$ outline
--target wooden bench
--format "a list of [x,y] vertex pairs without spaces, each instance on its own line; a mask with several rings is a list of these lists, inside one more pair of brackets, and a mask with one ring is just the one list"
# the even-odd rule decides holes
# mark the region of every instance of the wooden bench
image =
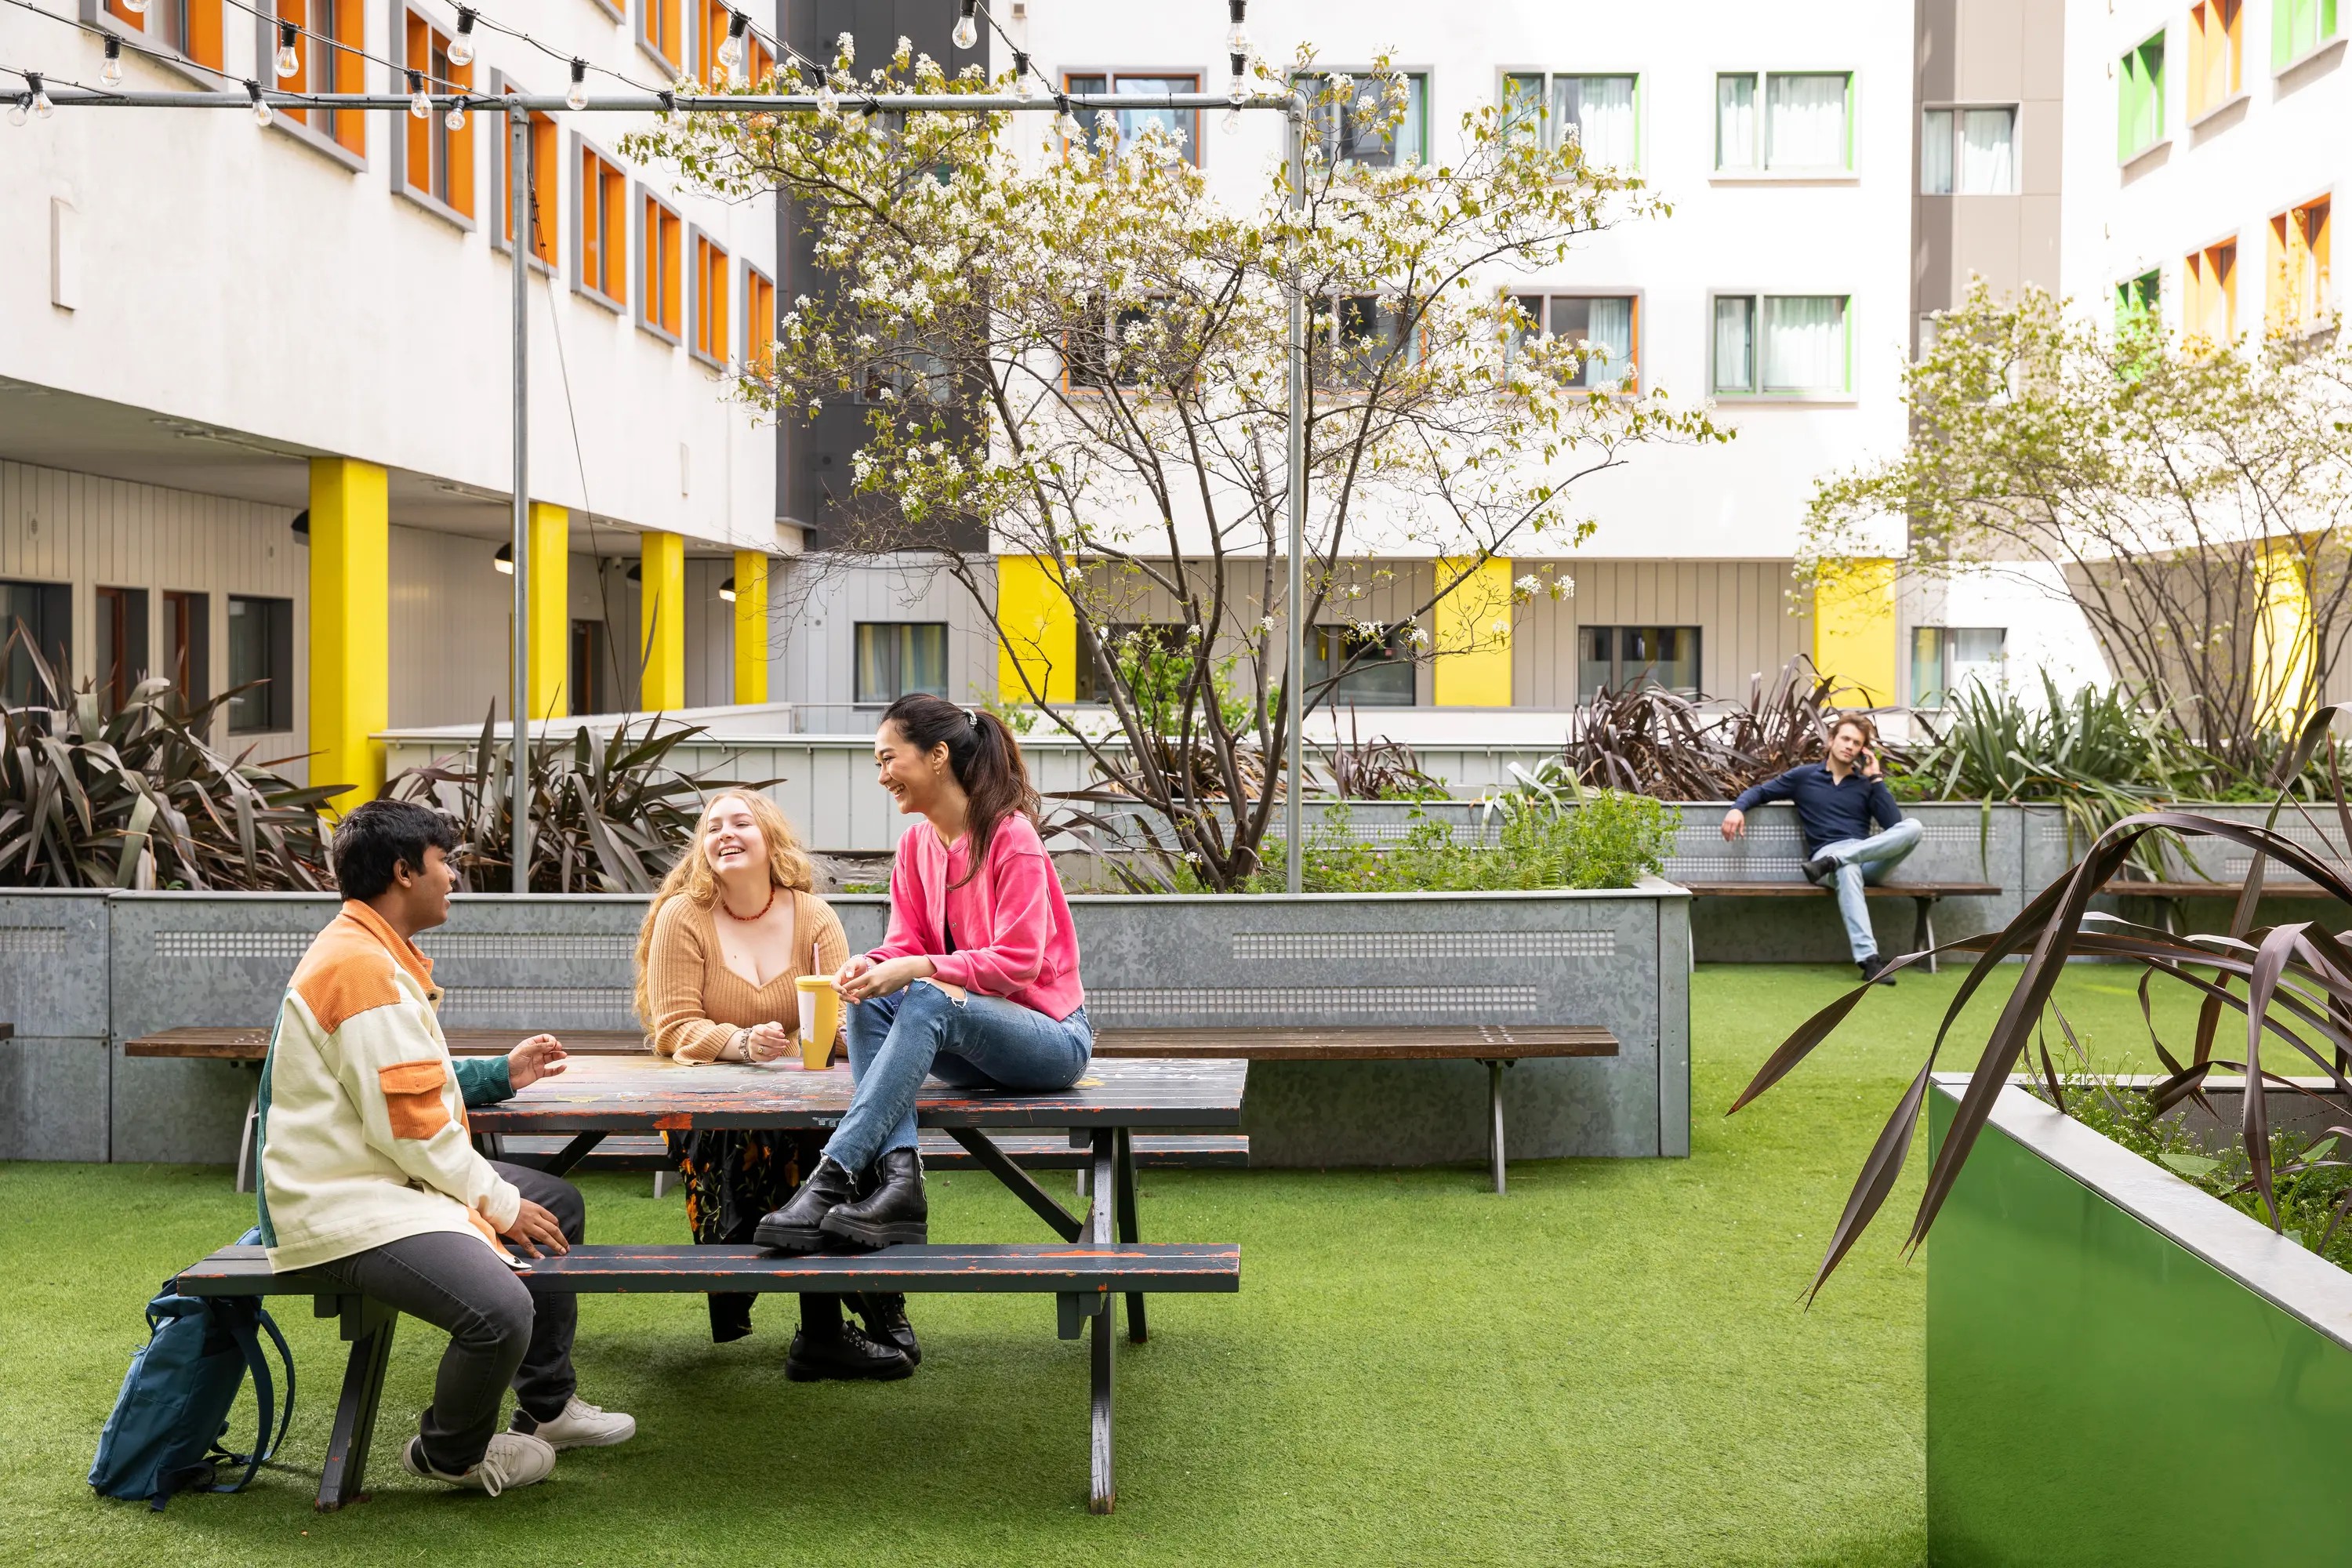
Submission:
[[[1933,921],[1933,906],[1944,898],[2000,896],[2004,890],[2000,885],[1988,882],[1914,882],[1865,883],[1866,898],[1906,898],[1915,901],[1916,915],[1913,941],[1914,950],[1930,953],[1927,966],[1929,973],[1937,973]],[[1805,881],[1691,881],[1680,884],[1695,896],[1718,898],[1769,898],[1835,897],[1835,888]]]
[[[1248,1139],[1241,1135],[1137,1134],[1133,1139],[1134,1159],[1138,1168],[1176,1169],[1243,1168],[1248,1163]],[[992,1141],[1015,1164],[1029,1170],[1087,1170],[1091,1163],[1087,1144],[1053,1134],[1000,1134]],[[613,1136],[579,1160],[575,1169],[667,1173],[673,1169],[666,1141],[658,1136]],[[493,1157],[520,1164],[541,1166],[562,1153],[571,1140],[550,1136],[502,1138]],[[979,1159],[948,1134],[930,1131],[921,1136],[921,1155],[927,1169],[982,1169]]]
[[[1097,1204],[1090,1223],[1097,1238],[1074,1244],[897,1247],[868,1254],[785,1258],[758,1248],[688,1246],[585,1246],[534,1262],[521,1277],[535,1294],[615,1292],[1033,1292],[1055,1296],[1059,1337],[1079,1339],[1085,1320],[1091,1318],[1091,1510],[1108,1514],[1114,1507],[1110,1299],[1123,1292],[1236,1292],[1240,1288],[1239,1247],[1230,1244],[1175,1245],[1116,1244],[1108,1240],[1108,1205]],[[259,1247],[229,1247],[179,1274],[173,1288],[189,1296],[313,1296],[317,1316],[340,1318],[342,1339],[352,1345],[315,1503],[322,1512],[363,1500],[367,1465],[398,1313],[382,1302],[346,1293],[322,1275],[298,1271],[276,1275]]]
[[[2191,899],[2237,900],[2242,892],[2244,883],[2200,880],[2144,880],[2118,876],[2105,883],[2100,890],[2109,896],[2145,898],[2162,903],[2167,929],[2176,931],[2186,931],[2187,921],[2183,902]],[[2300,878],[2279,879],[2265,879],[2261,896],[2286,900],[2332,901],[2335,895]]]
[[1504,1068],[1518,1060],[1543,1058],[1605,1058],[1618,1056],[1621,1045],[1607,1029],[1591,1026],[1428,1026],[1107,1028],[1097,1032],[1094,1052],[1097,1058],[1188,1058],[1275,1061],[1475,1060],[1487,1067],[1489,1089],[1489,1151],[1493,1189],[1497,1195],[1507,1193],[1505,1131],[1502,1088]]
[[[272,1031],[269,1027],[209,1026],[166,1029],[124,1042],[125,1056],[258,1062],[265,1059]],[[570,1054],[593,1056],[643,1054],[646,1049],[642,1033],[632,1030],[563,1030],[556,1032]],[[450,1051],[455,1056],[505,1055],[539,1030],[454,1028],[444,1031]]]

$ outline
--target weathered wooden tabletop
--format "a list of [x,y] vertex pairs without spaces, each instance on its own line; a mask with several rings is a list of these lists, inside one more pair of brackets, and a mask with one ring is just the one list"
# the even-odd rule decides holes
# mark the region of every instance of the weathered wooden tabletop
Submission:
[[[506,1101],[468,1110],[469,1123],[476,1132],[505,1134],[665,1131],[703,1129],[821,1129],[835,1126],[847,1109],[854,1086],[844,1061],[821,1073],[726,1063],[688,1067],[649,1057],[574,1058],[564,1073],[535,1083]],[[1238,1060],[1097,1060],[1071,1089],[1045,1094],[958,1089],[931,1080],[918,1100],[918,1121],[929,1127],[1007,1128],[1238,1127],[1247,1066]]]

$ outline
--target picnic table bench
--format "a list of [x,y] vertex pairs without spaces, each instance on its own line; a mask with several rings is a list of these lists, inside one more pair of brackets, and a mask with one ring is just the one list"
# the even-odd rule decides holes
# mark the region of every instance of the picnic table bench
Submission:
[[[930,1084],[917,1103],[919,1123],[945,1131],[1062,1237],[1062,1245],[1022,1247],[901,1247],[865,1255],[783,1258],[752,1247],[578,1247],[566,1258],[537,1261],[524,1278],[535,1291],[1034,1291],[1057,1296],[1061,1334],[1075,1339],[1091,1317],[1091,1509],[1108,1513],[1114,1504],[1109,1296],[1125,1294],[1129,1339],[1147,1340],[1146,1296],[1155,1290],[1238,1291],[1239,1248],[1224,1244],[1150,1247],[1140,1243],[1133,1133],[1139,1127],[1237,1128],[1245,1074],[1240,1063],[1112,1060],[1097,1064],[1072,1089],[1049,1094],[961,1090]],[[501,1102],[467,1112],[477,1136],[572,1134],[545,1168],[559,1174],[608,1135],[712,1128],[791,1130],[833,1127],[846,1110],[852,1084],[845,1066],[815,1073],[728,1064],[688,1068],[641,1053],[627,1058],[587,1057]],[[322,1315],[340,1315],[351,1351],[318,1505],[335,1509],[360,1495],[395,1313],[295,1273],[279,1279],[248,1249],[227,1248],[180,1277],[186,1294],[313,1294]],[[1084,1218],[1068,1214],[989,1137],[991,1130],[1082,1132],[1090,1146],[1093,1197]]]
[[[1865,885],[1865,897],[1875,899],[1906,898],[1914,900],[1916,913],[1913,941],[1914,951],[1928,952],[1927,971],[1937,973],[1932,909],[1944,898],[2000,896],[2004,890],[2000,884],[1979,881],[1892,881]],[[1834,888],[1807,881],[1770,880],[1721,881],[1688,881],[1680,884],[1695,896],[1720,898],[1835,897]]]
[[1489,1096],[1489,1155],[1493,1189],[1499,1196],[1507,1193],[1505,1123],[1502,1088],[1504,1068],[1518,1060],[1543,1058],[1603,1058],[1618,1056],[1621,1045],[1607,1029],[1591,1026],[1492,1025],[1488,1026],[1428,1026],[1109,1028],[1097,1033],[1094,1054],[1097,1060],[1139,1058],[1232,1059],[1253,1061],[1353,1061],[1461,1059],[1476,1060],[1487,1068]]

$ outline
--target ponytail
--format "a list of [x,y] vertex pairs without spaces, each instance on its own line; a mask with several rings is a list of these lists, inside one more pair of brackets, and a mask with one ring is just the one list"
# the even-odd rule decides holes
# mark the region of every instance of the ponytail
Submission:
[[968,710],[935,695],[917,693],[900,697],[887,709],[882,721],[896,726],[910,745],[926,753],[940,744],[947,745],[950,769],[969,800],[968,831],[972,842],[965,875],[956,887],[970,882],[985,861],[995,831],[1004,819],[1017,813],[1036,821],[1041,806],[1015,736],[997,715],[984,710]]

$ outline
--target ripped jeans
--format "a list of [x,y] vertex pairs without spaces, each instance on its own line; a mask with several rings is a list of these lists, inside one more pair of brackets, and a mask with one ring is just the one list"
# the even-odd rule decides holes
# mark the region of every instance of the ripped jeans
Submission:
[[959,1002],[933,983],[919,980],[895,994],[848,1005],[846,1023],[848,1055],[856,1089],[850,1105],[824,1152],[853,1175],[862,1174],[878,1155],[892,1149],[918,1147],[916,1101],[927,1075],[951,1086],[1047,1092],[1067,1089],[1085,1072],[1094,1040],[1083,1006],[1060,1022],[1014,1002],[969,993]]
[[1877,949],[1864,890],[1865,883],[1875,883],[1917,847],[1924,831],[1917,819],[1905,818],[1868,837],[1837,840],[1812,852],[1812,859],[1829,864],[1816,885],[1833,886],[1853,958],[1859,963],[1876,954]]

